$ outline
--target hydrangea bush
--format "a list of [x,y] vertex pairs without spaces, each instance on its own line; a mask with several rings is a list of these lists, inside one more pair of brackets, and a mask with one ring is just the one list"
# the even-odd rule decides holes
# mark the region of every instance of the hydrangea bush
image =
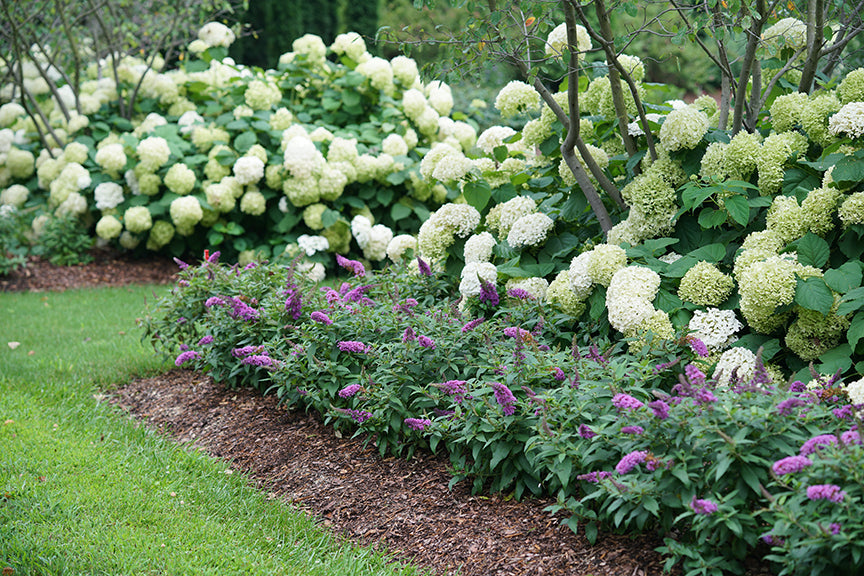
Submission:
[[[601,526],[666,534],[663,553],[690,573],[740,573],[748,556],[763,555],[789,574],[861,565],[860,526],[853,513],[862,489],[859,467],[844,464],[862,459],[857,413],[864,405],[864,380],[844,385],[838,377],[812,377],[807,383],[777,384],[756,353],[750,367],[730,359],[713,377],[707,376],[709,348],[680,333],[652,350],[646,340],[634,354],[632,344],[590,341],[587,334],[572,334],[569,317],[523,288],[500,291],[491,282],[482,282],[480,294],[452,300],[446,275],[415,259],[372,273],[358,261],[336,256],[342,275],[331,287],[312,284],[292,265],[221,265],[214,254],[197,266],[185,267],[173,292],[155,304],[143,320],[147,338],[178,365],[206,371],[228,386],[252,386],[277,395],[286,406],[319,411],[328,423],[374,442],[382,453],[409,456],[417,449],[441,451],[450,459],[454,482],[469,480],[475,490],[512,491],[516,495],[556,495],[559,501],[551,510],[569,513],[568,524],[595,539]],[[718,325],[730,319],[716,313]]]
[[[352,220],[359,214],[396,235],[416,231],[432,210],[456,193],[421,176],[421,159],[430,148],[442,147],[461,153],[473,147],[477,133],[465,116],[451,117],[454,103],[447,84],[421,81],[415,61],[400,55],[389,61],[369,55],[362,37],[353,33],[340,35],[330,47],[311,34],[301,38],[267,71],[238,64],[225,56],[234,36],[230,29],[215,22],[202,28],[175,69],[168,69],[161,60],[124,58],[113,78],[109,62],[91,62],[81,83],[81,113],[67,121],[58,102],[67,92],[38,91],[38,77],[27,85],[39,94],[41,108],[56,138],[47,149],[39,145],[34,117],[13,99],[0,108],[0,187],[3,204],[23,209],[38,223],[48,217],[72,215],[92,230],[102,243],[130,250],[166,251],[177,256],[213,247],[225,251],[227,257],[277,256],[287,247],[296,253],[300,236],[320,238],[302,247],[310,258],[320,251],[345,253],[359,248],[352,241]],[[116,110],[116,97],[139,86],[138,114],[128,122]],[[376,229],[373,249],[360,248],[369,261],[383,260],[387,243]]]

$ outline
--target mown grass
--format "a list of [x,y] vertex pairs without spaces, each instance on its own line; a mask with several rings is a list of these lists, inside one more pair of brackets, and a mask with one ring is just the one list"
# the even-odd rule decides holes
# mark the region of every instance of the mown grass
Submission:
[[134,318],[142,313],[145,296],[153,298],[153,288],[137,287],[31,294],[0,294],[0,568],[11,568],[14,574],[191,574],[408,575],[420,572],[414,567],[393,563],[385,553],[340,542],[306,515],[254,488],[242,473],[232,471],[226,463],[170,441],[136,423],[105,401],[104,388],[168,368],[140,341]]

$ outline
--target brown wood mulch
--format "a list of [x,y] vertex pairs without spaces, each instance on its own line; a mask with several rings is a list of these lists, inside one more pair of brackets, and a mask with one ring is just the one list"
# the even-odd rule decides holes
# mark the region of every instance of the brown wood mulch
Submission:
[[[362,438],[339,437],[312,415],[288,411],[278,406],[274,397],[263,397],[250,390],[228,390],[195,371],[174,370],[156,377],[135,381],[113,393],[113,401],[141,420],[182,442],[189,442],[251,474],[261,488],[315,516],[339,534],[357,543],[379,545],[437,575],[650,576],[662,573],[660,556],[653,549],[661,543],[651,536],[632,537],[603,533],[594,547],[581,535],[576,535],[542,509],[553,501],[528,499],[518,502],[501,495],[473,495],[464,483],[448,489],[450,477],[445,459],[422,453],[409,461],[390,457],[381,459],[371,443],[364,448]],[[172,282],[177,266],[169,259],[135,260],[101,253],[92,264],[62,268],[34,259],[24,268],[0,280],[0,291],[39,291],[101,286]]]

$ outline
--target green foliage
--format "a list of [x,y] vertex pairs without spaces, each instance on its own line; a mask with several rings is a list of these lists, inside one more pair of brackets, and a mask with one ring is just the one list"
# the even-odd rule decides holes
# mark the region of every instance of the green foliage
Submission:
[[2,206],[0,210],[0,276],[5,276],[26,265],[26,257],[29,247],[29,242],[24,232],[28,227],[24,214],[19,210],[11,206]]
[[79,220],[71,216],[58,216],[48,219],[41,234],[38,239],[38,243],[33,249],[34,253],[47,259],[53,264],[61,266],[72,266],[91,262],[94,258],[89,252],[93,245],[93,241],[86,229]]

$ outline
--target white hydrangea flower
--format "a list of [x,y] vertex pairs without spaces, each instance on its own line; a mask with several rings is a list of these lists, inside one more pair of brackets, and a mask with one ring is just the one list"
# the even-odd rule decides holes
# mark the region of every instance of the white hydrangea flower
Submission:
[[372,87],[391,96],[395,91],[395,87],[393,83],[393,72],[389,61],[379,57],[373,57],[358,65],[355,70],[369,79]]
[[29,191],[25,186],[18,184],[14,184],[0,193],[0,205],[8,206],[12,206],[16,208],[21,208],[26,202],[29,197]]
[[88,208],[87,201],[84,196],[77,192],[72,192],[67,197],[58,207],[55,213],[58,217],[72,216],[77,217],[86,213]]
[[466,264],[490,261],[493,253],[493,248],[497,243],[494,237],[488,232],[483,232],[471,236],[467,239],[464,248],[464,260]]
[[322,281],[326,278],[326,270],[322,263],[316,262],[303,262],[297,265],[297,272],[304,276],[308,280],[315,283],[318,283]]
[[796,50],[805,47],[807,40],[807,27],[805,23],[795,18],[782,18],[773,25],[764,30],[761,37],[764,43],[776,47],[782,46]]
[[390,134],[383,140],[381,145],[383,152],[392,156],[403,156],[408,154],[409,148],[403,137],[396,133]]
[[451,89],[447,84],[440,81],[431,81],[426,90],[429,104],[440,116],[449,116],[454,104]]
[[709,308],[705,310],[695,310],[688,326],[694,336],[703,342],[710,351],[717,351],[727,348],[735,339],[735,334],[743,328],[743,324],[737,319],[734,310],[722,310],[715,308]]
[[373,262],[383,260],[387,255],[387,249],[394,236],[392,230],[388,227],[382,224],[375,224],[370,230],[369,239],[363,251],[364,257]]
[[482,282],[497,284],[497,269],[492,263],[486,262],[477,262],[464,265],[461,275],[461,280],[459,288],[460,293],[464,298],[468,298],[480,295],[482,287]]
[[752,351],[742,347],[734,347],[724,352],[721,356],[716,365],[715,370],[712,376],[716,381],[718,387],[725,387],[735,383],[749,383],[755,374],[756,356]]
[[178,231],[188,231],[201,221],[203,217],[203,209],[198,199],[193,196],[182,196],[172,201],[169,210],[171,218]]
[[294,178],[303,179],[307,179],[319,175],[326,163],[324,158],[320,151],[316,148],[314,143],[307,137],[294,137],[285,144],[283,165],[290,173]]
[[103,210],[112,209],[124,201],[123,187],[113,182],[104,182],[96,186],[94,191],[94,195],[96,202],[96,209]]
[[266,209],[266,199],[262,193],[256,189],[250,189],[241,196],[240,203],[240,209],[243,213],[255,216],[258,216],[264,213]]
[[518,248],[526,246],[537,246],[544,243],[549,232],[554,226],[554,221],[548,216],[540,211],[535,213],[526,215],[521,217],[514,223],[509,232],[507,237],[507,241],[510,246],[514,248]]
[[255,184],[263,178],[264,174],[264,163],[260,158],[253,156],[243,156],[236,161],[233,167],[233,172],[235,177],[240,184],[245,185]]
[[400,55],[393,58],[390,62],[394,77],[398,80],[403,87],[412,87],[418,79],[418,68],[416,63],[412,58]]
[[[545,52],[547,56],[561,57],[568,44],[566,23],[561,23],[548,34]],[[576,25],[577,42],[576,51],[579,52],[579,59],[584,58],[584,53],[591,49],[592,45],[590,37],[586,29],[580,25]]]
[[119,237],[123,229],[122,223],[113,215],[105,215],[96,223],[96,233],[98,237],[104,240],[110,240]]
[[218,22],[209,22],[202,27],[198,33],[198,39],[204,43],[208,47],[215,47],[219,46],[228,48],[235,40],[235,36],[231,29],[224,25]]
[[670,252],[665,254],[658,258],[662,262],[666,262],[664,263],[670,264],[675,262],[684,256],[673,251]]
[[702,139],[710,127],[709,119],[703,111],[691,106],[672,110],[666,118],[660,129],[659,136],[662,144],[666,150],[671,151],[694,148]]
[[340,55],[344,54],[356,62],[360,61],[367,50],[364,39],[358,33],[354,32],[349,32],[337,35],[333,43],[330,48],[335,53]]
[[297,245],[305,252],[307,256],[313,256],[315,253],[325,251],[329,249],[329,242],[325,236],[312,236],[304,234],[297,238]]
[[543,278],[539,277],[532,277],[528,278],[513,278],[507,281],[505,287],[506,291],[515,290],[523,290],[527,292],[537,300],[541,301],[545,300],[547,292],[549,286],[549,282]]
[[834,136],[839,136],[843,134],[851,138],[859,138],[864,136],[864,102],[850,102],[845,105],[829,119],[829,133]]
[[416,252],[417,246],[417,241],[414,236],[406,234],[402,234],[393,237],[386,249],[388,258],[395,263],[400,263],[405,253],[409,249]]
[[588,264],[593,256],[592,251],[586,251],[573,258],[568,271],[569,285],[570,288],[578,300],[585,300],[590,295],[594,282],[588,271]]
[[641,324],[652,318],[656,311],[652,303],[661,282],[659,275],[649,268],[638,266],[630,266],[619,269],[611,278],[606,297],[606,302],[609,321],[613,328],[628,336],[635,335]]
[[146,206],[135,206],[127,209],[124,214],[124,221],[127,230],[132,233],[141,233],[150,229],[153,223],[151,214],[149,210]]
[[416,120],[427,108],[427,101],[425,96],[422,91],[412,88],[405,91],[402,96],[402,107],[405,114],[411,120]]
[[18,119],[26,115],[26,111],[22,105],[16,102],[8,102],[0,106],[0,127],[5,128],[12,126]]
[[864,378],[850,383],[846,386],[846,390],[850,403],[854,405],[859,405],[864,404]]
[[516,134],[515,130],[507,126],[492,126],[481,133],[477,139],[476,144],[485,154],[492,155],[495,148],[504,145],[504,141]]
[[513,80],[504,86],[497,95],[495,102],[495,108],[499,110],[503,118],[506,118],[514,116],[521,112],[532,111],[539,111],[541,102],[539,94],[534,87],[524,82]]
[[164,138],[157,136],[151,136],[139,142],[136,151],[139,157],[139,165],[148,172],[155,172],[168,161],[171,153],[167,142]]
[[294,40],[292,44],[292,50],[296,55],[305,54],[308,62],[315,64],[323,64],[326,60],[326,54],[327,48],[323,41],[319,36],[312,34],[307,34]]
[[351,222],[351,233],[361,250],[367,246],[371,238],[372,222],[367,216],[361,214],[354,216]]
[[331,163],[342,162],[346,162],[354,164],[358,161],[359,155],[357,147],[358,140],[355,138],[334,137],[328,146],[327,161]]

